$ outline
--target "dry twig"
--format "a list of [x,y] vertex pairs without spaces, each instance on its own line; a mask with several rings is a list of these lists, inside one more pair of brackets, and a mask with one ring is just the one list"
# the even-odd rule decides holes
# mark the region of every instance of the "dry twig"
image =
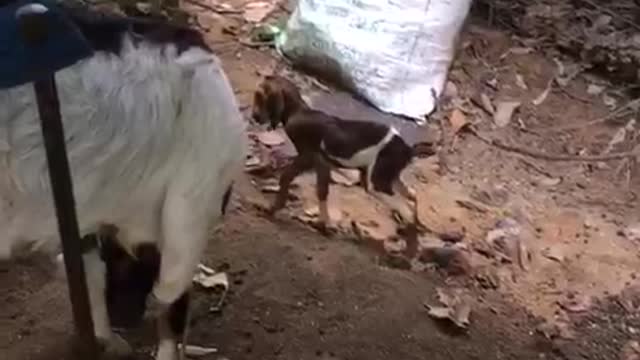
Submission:
[[591,126],[599,124],[620,116],[624,115],[626,111],[635,107],[640,106],[640,98],[637,98],[619,107],[605,116],[592,120],[586,123],[574,124],[570,124],[565,126],[561,126],[548,129],[546,132],[558,132],[577,129]]
[[568,155],[557,155],[549,154],[530,149],[519,147],[512,145],[506,144],[496,139],[491,139],[479,133],[476,129],[471,126],[469,126],[465,129],[483,142],[489,145],[505,151],[527,156],[534,158],[550,161],[571,161],[594,162],[599,162],[630,158],[636,158],[640,156],[640,150],[636,148],[636,151],[618,153],[614,153],[603,155],[584,156]]
[[600,11],[604,12],[612,16],[617,20],[621,20],[624,22],[637,30],[640,30],[640,26],[632,20],[626,17],[615,11],[609,9],[591,0],[580,0],[594,7]]
[[241,14],[243,11],[235,9],[227,9],[219,7],[212,6],[208,4],[202,2],[198,0],[183,0],[186,2],[211,11],[220,14]]

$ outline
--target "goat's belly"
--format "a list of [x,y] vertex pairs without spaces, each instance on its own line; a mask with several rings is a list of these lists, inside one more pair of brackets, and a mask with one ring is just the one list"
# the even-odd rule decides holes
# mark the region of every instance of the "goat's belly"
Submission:
[[[152,243],[158,241],[162,235],[158,233],[163,196],[159,192],[151,190],[131,189],[127,191],[106,187],[103,192],[95,192],[92,201],[80,196],[76,198],[78,223],[81,236],[96,232],[102,224],[113,224],[119,229],[118,238],[124,248],[131,249],[140,243]],[[42,198],[28,194],[22,194],[10,200],[5,197],[0,205],[0,228],[2,232],[0,239],[0,258],[9,258],[18,253],[38,252],[53,253],[59,251],[60,242],[54,205],[50,199]],[[77,181],[78,185],[82,185],[82,181]]]
[[331,154],[325,150],[325,154],[328,158],[342,167],[347,168],[359,168],[366,167],[373,163],[377,157],[380,150],[380,148],[377,143],[375,146],[372,146],[359,151],[349,158],[344,158],[336,156]]

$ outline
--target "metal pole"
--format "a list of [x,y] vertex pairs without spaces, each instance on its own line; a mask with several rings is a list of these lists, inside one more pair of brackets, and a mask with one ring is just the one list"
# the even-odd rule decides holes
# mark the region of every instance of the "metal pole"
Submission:
[[55,80],[55,75],[52,74],[43,80],[36,81],[34,85],[48,165],[50,180],[56,211],[59,232],[61,239],[68,285],[77,339],[82,359],[99,356],[99,350],[94,332],[84,266],[82,257],[83,249],[79,233],[72,181],[66,150],[66,146],[60,111],[60,105]]

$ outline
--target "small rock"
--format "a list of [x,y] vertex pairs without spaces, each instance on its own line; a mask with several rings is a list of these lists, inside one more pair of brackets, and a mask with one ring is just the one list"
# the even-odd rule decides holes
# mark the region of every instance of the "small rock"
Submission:
[[547,187],[551,187],[559,185],[562,181],[562,178],[558,177],[543,177],[539,182],[540,185]]
[[536,327],[536,331],[541,334],[548,339],[560,339],[569,340],[575,338],[575,336],[571,330],[570,325],[563,322],[557,323],[545,322]]
[[472,192],[471,198],[484,204],[489,206],[496,207],[503,207],[508,202],[509,198],[509,194],[508,190],[501,186],[495,186],[494,188],[488,191],[486,190],[477,190]]
[[495,90],[499,89],[498,88],[498,82],[497,78],[493,78],[488,80],[487,79],[486,83],[489,87]]
[[593,84],[589,84],[587,88],[587,93],[590,95],[598,95],[602,93],[604,91],[605,87],[603,86]]
[[591,298],[587,296],[577,298],[577,297],[573,296],[563,301],[561,301],[557,304],[561,306],[560,307],[569,312],[575,313],[579,313],[587,311],[591,305]]
[[543,250],[542,255],[551,260],[556,261],[561,263],[564,261],[565,257],[562,251],[559,247],[555,246],[552,246]]
[[449,121],[451,126],[451,133],[453,134],[457,134],[460,130],[461,129],[468,124],[468,122],[464,113],[458,109],[454,109],[449,117]]
[[622,232],[627,239],[634,241],[640,241],[640,223],[636,223],[629,226],[622,231]]
[[423,249],[418,259],[422,262],[427,263],[434,263],[451,275],[462,275],[472,273],[472,266],[467,254],[463,251],[457,248],[451,247],[432,247]]
[[486,270],[476,273],[475,279],[482,288],[486,289],[495,290],[499,288],[500,283],[500,279],[498,275],[494,272],[489,269],[484,269]]
[[384,241],[384,248],[386,253],[397,254],[401,253],[406,250],[407,245],[405,241],[401,240],[397,239],[399,240],[394,240]]
[[352,221],[352,227],[354,232],[359,238],[364,239],[369,239],[377,241],[385,241],[389,238],[389,234],[386,234],[379,226],[376,222],[372,221],[362,222],[356,221]]
[[620,360],[640,360],[640,342],[636,340],[632,340],[627,343],[623,348],[620,355]]
[[449,243],[458,243],[463,241],[465,236],[465,233],[461,231],[450,231],[452,232],[447,232],[439,234],[439,238],[443,241]]
[[406,270],[410,270],[411,268],[411,261],[405,257],[401,255],[397,254],[387,254],[385,258],[385,262],[389,267],[397,269]]

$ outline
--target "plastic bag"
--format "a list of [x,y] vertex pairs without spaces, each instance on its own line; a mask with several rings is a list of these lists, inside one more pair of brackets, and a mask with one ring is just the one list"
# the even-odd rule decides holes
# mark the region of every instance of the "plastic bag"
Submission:
[[449,67],[452,61],[459,32],[470,9],[471,0],[301,0],[288,21],[286,30],[277,43],[279,51],[296,64],[332,77],[361,96],[382,111],[421,120],[435,109],[436,102],[444,88]]

